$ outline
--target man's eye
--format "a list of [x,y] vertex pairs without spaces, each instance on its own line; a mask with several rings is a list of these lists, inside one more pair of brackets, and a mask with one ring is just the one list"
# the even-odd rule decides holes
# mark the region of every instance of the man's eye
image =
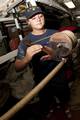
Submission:
[[40,17],[43,17],[43,15],[40,15]]
[[35,20],[37,18],[33,17],[32,20]]
[[41,15],[40,13],[39,17],[43,17],[42,13]]

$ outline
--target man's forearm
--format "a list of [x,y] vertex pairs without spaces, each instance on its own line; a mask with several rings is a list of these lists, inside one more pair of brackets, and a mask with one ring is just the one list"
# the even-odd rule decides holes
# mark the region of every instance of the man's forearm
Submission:
[[15,63],[15,67],[17,71],[20,71],[24,69],[27,65],[29,63],[28,60],[26,60],[25,56],[24,58],[20,60],[18,59],[16,59]]

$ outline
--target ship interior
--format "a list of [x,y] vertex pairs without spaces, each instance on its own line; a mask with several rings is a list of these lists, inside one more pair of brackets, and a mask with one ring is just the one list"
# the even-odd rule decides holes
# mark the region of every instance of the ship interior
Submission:
[[[80,0],[5,0],[0,0],[0,120],[69,120],[67,119],[74,120],[80,120],[80,68]],[[38,95],[39,91],[43,89],[44,85],[49,84],[45,82],[48,76],[49,81],[50,79],[49,75],[43,79],[43,84],[41,83],[35,87],[34,88],[35,83],[33,79],[32,69],[28,66],[23,70],[19,72],[16,72],[15,67],[15,59],[17,55],[18,46],[20,42],[28,33],[30,29],[26,21],[26,19],[23,13],[27,7],[33,6],[35,5],[39,6],[43,10],[46,20],[46,24],[47,28],[55,29],[61,32],[61,31],[68,30],[72,31],[76,37],[78,49],[77,47],[73,47],[72,57],[72,64],[68,65],[68,68],[66,72],[66,75],[70,90],[70,98],[69,102],[70,110],[69,114],[67,111],[65,114],[65,111],[61,105],[60,107],[60,102],[58,98],[54,95],[54,100],[51,104],[47,112],[46,113],[46,109],[43,113],[42,110],[44,107],[41,109],[40,102]],[[64,66],[66,57],[65,59],[60,60],[60,68],[58,65],[55,67],[53,72],[51,76],[54,76],[54,73],[55,69],[60,70],[62,66]],[[41,84],[43,87],[40,87]]]

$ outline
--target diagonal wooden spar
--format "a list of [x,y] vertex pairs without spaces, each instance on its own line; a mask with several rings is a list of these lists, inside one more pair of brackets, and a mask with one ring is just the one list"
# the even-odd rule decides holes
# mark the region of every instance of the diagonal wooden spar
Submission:
[[16,50],[10,52],[5,55],[1,56],[0,59],[0,64],[4,63],[9,60],[17,56],[17,50],[18,52],[17,48]]
[[14,113],[16,113],[26,105],[39,91],[43,89],[46,84],[51,80],[51,78],[55,76],[56,74],[62,67],[67,61],[67,59],[62,59],[62,61],[48,74],[38,85],[34,88],[21,100],[9,110],[7,111],[9,112],[7,112],[3,115],[0,117],[0,120],[8,120],[16,114]]

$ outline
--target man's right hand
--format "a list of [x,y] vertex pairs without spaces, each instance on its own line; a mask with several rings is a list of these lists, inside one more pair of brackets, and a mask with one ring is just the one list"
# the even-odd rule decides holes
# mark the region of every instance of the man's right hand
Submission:
[[33,45],[27,48],[26,52],[26,56],[25,56],[27,60],[28,58],[28,61],[30,61],[34,55],[40,52],[41,51],[42,51],[43,46],[39,44],[34,44],[36,45]]

